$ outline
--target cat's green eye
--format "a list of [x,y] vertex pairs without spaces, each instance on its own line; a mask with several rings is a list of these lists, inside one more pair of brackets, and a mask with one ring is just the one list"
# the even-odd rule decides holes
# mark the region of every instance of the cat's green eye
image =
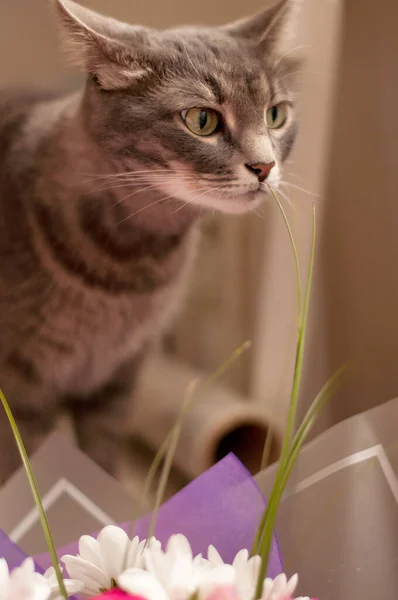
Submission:
[[220,115],[215,111],[210,109],[198,108],[193,108],[181,113],[183,120],[190,131],[195,134],[201,136],[208,136],[216,132],[220,124]]
[[266,116],[267,127],[270,129],[281,129],[286,122],[288,115],[288,105],[283,102],[282,103],[275,105],[268,109]]

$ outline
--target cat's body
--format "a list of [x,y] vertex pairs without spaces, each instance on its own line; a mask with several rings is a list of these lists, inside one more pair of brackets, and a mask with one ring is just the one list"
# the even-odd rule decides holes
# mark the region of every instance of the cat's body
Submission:
[[[28,444],[35,427],[38,437],[51,429],[60,407],[76,410],[81,421],[84,408],[88,409],[87,419],[95,422],[95,413],[99,406],[92,406],[92,396],[96,396],[96,403],[104,401],[104,429],[108,428],[110,418],[115,417],[115,434],[122,437],[125,421],[112,401],[112,388],[120,383],[124,410],[125,396],[131,393],[136,370],[135,362],[145,349],[166,327],[179,307],[195,245],[194,217],[185,214],[164,232],[154,218],[151,230],[129,218],[122,203],[118,206],[120,191],[106,190],[103,181],[94,174],[109,173],[111,167],[85,135],[81,123],[76,121],[81,100],[80,96],[47,99],[26,97],[21,93],[0,101],[0,183],[1,193],[0,216],[0,333],[0,381]],[[107,459],[102,457],[101,438],[106,433],[97,429],[98,441],[87,449],[106,466],[110,469],[115,457],[107,451]],[[8,454],[1,441],[9,438],[4,431],[0,437],[0,457]],[[8,427],[5,420],[1,419],[1,429]],[[124,383],[120,379],[120,372],[125,370]],[[81,442],[85,447],[85,436],[83,432]],[[128,193],[123,185],[122,197]]]
[[[259,114],[253,120],[253,109],[258,101],[266,106],[266,94],[281,98],[289,93],[284,84],[247,63],[251,53],[228,32],[215,37],[216,30],[184,30],[164,36],[161,60],[155,53],[161,50],[156,34],[100,19],[69,1],[58,1],[61,18],[67,31],[86,52],[83,61],[90,75],[85,90],[70,96],[49,97],[20,93],[0,94],[0,385],[8,398],[30,452],[50,430],[61,408],[70,409],[82,448],[107,469],[113,472],[121,440],[127,432],[126,411],[133,388],[138,364],[152,341],[163,332],[180,306],[195,247],[196,225],[202,206],[225,202],[227,212],[245,212],[258,200],[258,180],[263,181],[276,163],[277,171],[292,145],[295,129],[293,121],[274,152],[258,138],[266,135]],[[205,140],[186,132],[174,116],[186,108],[210,104],[203,123],[210,122],[216,102],[224,106],[226,123]],[[0,418],[0,483],[18,465],[7,423]],[[240,143],[238,158],[237,142],[225,128],[237,131],[239,118],[248,131],[259,127],[260,134]],[[202,60],[209,51],[215,63],[209,71],[191,58],[196,47]],[[149,56],[132,57],[135,36],[140,44],[148,44]],[[281,2],[276,15],[291,8],[289,0]],[[212,72],[220,62],[220,79]],[[166,87],[171,107],[167,109]],[[236,66],[226,63],[228,55]]]

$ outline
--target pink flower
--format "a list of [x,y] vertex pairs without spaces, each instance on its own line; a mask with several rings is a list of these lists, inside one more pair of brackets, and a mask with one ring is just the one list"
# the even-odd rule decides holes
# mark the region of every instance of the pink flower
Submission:
[[208,594],[206,596],[206,600],[241,600],[238,594],[235,586],[229,585],[221,585],[223,586],[218,586],[214,589]]
[[117,588],[116,588],[103,592],[92,600],[147,600],[142,597],[129,594]]

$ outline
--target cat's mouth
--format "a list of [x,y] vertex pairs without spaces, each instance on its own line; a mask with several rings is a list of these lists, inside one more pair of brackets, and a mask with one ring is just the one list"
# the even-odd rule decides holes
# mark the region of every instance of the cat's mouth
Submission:
[[249,182],[243,181],[239,184],[235,182],[230,183],[220,183],[216,180],[210,184],[207,180],[187,179],[182,178],[170,179],[163,183],[163,191],[183,203],[182,206],[187,208],[195,206],[201,209],[217,210],[224,213],[233,214],[241,214],[255,210],[264,200],[266,195],[270,195],[270,186],[277,187],[277,181],[257,182],[253,181]]
[[278,186],[276,182],[274,185],[273,187],[270,183],[264,182],[259,182],[258,189],[258,191],[265,193],[267,195],[269,195],[271,192],[271,188]]
[[206,203],[208,207],[230,214],[240,214],[250,212],[256,209],[264,200],[266,195],[270,194],[269,186],[263,184],[247,189],[242,188],[242,190],[240,191],[235,190],[221,198],[220,197],[214,198],[209,197]]
[[[226,213],[239,214],[253,211],[264,201],[266,197],[271,195],[271,190],[277,190],[278,186],[278,181],[271,182],[259,182],[258,185],[238,191],[233,191],[222,199],[216,199],[212,208]],[[210,204],[212,200],[209,198]]]

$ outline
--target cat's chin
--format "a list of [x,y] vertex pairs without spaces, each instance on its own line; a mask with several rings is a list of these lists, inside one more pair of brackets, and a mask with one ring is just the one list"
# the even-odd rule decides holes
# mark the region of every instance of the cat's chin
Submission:
[[162,191],[173,196],[176,201],[181,204],[177,211],[187,211],[192,210],[195,214],[197,208],[198,214],[202,214],[208,211],[239,215],[251,212],[261,205],[264,200],[270,193],[268,186],[261,184],[254,189],[250,189],[244,193],[215,194],[210,193],[207,191],[198,193],[189,189],[181,189],[170,182],[163,187]]
[[267,194],[263,189],[247,194],[213,199],[209,198],[203,201],[197,203],[204,209],[206,208],[226,214],[234,214],[236,215],[248,213],[256,209],[264,200]]

